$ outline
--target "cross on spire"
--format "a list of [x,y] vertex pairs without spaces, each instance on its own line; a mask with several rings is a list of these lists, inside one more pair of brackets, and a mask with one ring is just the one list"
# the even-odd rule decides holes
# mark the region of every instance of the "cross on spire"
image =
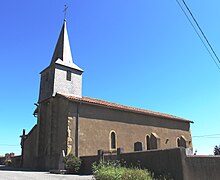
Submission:
[[68,7],[66,3],[64,6],[64,11],[63,9],[64,15],[64,20],[66,20],[66,14]]

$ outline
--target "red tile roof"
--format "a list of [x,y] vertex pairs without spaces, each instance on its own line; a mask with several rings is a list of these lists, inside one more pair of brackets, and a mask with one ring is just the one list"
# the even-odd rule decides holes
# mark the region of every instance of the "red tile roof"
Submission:
[[93,98],[87,97],[77,97],[65,94],[60,93],[56,93],[59,95],[71,100],[76,101],[83,103],[94,104],[94,105],[105,106],[105,107],[119,110],[124,111],[128,111],[136,113],[139,113],[152,116],[158,117],[175,120],[179,120],[189,122],[194,122],[186,119],[171,115],[163,113],[147,110],[139,108],[136,108],[119,104],[114,103],[106,101]]

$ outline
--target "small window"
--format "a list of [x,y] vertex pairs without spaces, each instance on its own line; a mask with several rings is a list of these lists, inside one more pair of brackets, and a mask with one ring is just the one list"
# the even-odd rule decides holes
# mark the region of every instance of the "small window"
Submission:
[[180,138],[177,138],[177,147],[180,147]]
[[182,137],[178,137],[177,140],[177,145],[178,147],[182,147],[186,148],[187,147],[186,144],[186,140],[184,136],[180,136]]
[[187,147],[186,144],[187,141],[185,137],[183,136],[181,136],[180,139],[180,146],[186,148]]
[[67,71],[66,80],[71,81],[71,72],[69,71]]
[[159,136],[155,133],[151,133],[150,140],[151,149],[159,149],[160,147],[160,140]]
[[134,151],[142,151],[142,143],[140,142],[135,142],[134,145]]
[[190,146],[192,142],[190,141],[188,143]]
[[110,149],[116,149],[116,134],[113,130],[110,134]]
[[148,134],[146,137],[146,149],[149,150],[150,150],[150,136]]

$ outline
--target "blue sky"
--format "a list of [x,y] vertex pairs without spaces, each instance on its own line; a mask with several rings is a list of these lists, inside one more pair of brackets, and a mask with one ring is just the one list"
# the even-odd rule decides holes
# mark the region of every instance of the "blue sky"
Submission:
[[[35,108],[34,103],[38,100],[40,76],[39,72],[49,65],[63,21],[63,10],[65,2],[69,6],[67,14],[67,24],[74,62],[84,69],[83,80],[83,95],[131,106],[172,114],[194,121],[191,125],[192,136],[219,134],[220,120],[220,72],[214,63],[179,7],[175,0],[170,1],[148,0],[91,0],[78,0],[66,1],[62,0],[44,1],[23,0],[23,1],[8,0],[1,2],[0,13],[0,52],[1,64],[0,79],[1,85],[0,102],[0,153],[13,152],[20,155],[20,137],[23,127],[28,132],[37,121],[32,114]],[[220,15],[220,2],[216,0],[209,1],[186,1],[191,9],[218,55],[220,56],[220,27],[219,23]],[[214,145],[220,145],[220,135],[213,138],[193,137],[193,145],[198,154],[212,154]]]

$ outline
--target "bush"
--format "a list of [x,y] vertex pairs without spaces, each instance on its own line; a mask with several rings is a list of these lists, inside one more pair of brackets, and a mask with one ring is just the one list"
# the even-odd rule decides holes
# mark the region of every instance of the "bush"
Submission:
[[98,163],[94,163],[92,167],[93,173],[94,176],[96,180],[116,180],[121,179],[122,173],[123,175],[124,168],[121,167],[119,162],[117,161],[111,161],[104,162],[102,161]]
[[92,168],[93,170],[93,174],[96,180],[152,180],[152,178],[149,172],[145,170],[143,170],[136,168],[129,168],[121,167],[120,163],[117,161],[113,161],[111,162],[110,161],[106,162],[94,163]]
[[220,146],[217,146],[217,144],[214,148],[214,155],[220,155]]
[[174,179],[171,175],[170,173],[166,173],[156,174],[153,173],[152,175],[154,180],[174,180]]
[[129,169],[127,168],[125,172],[122,177],[122,180],[150,180],[154,179],[152,178],[150,173],[146,170],[138,169],[139,168]]
[[12,166],[12,160],[8,159],[10,160],[5,160],[4,163],[5,166]]
[[67,155],[64,159],[64,161],[65,167],[68,173],[73,173],[73,174],[78,172],[80,168],[81,164],[81,160],[73,155],[74,154],[71,154]]

